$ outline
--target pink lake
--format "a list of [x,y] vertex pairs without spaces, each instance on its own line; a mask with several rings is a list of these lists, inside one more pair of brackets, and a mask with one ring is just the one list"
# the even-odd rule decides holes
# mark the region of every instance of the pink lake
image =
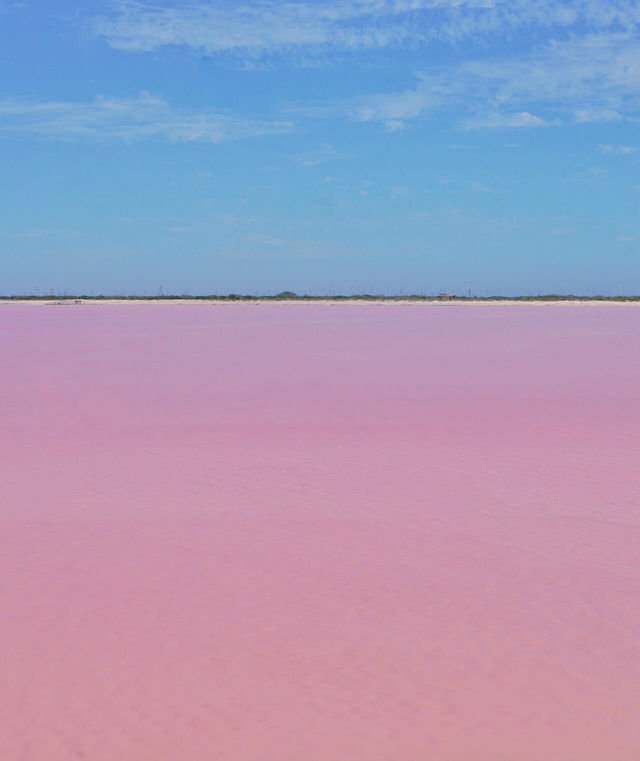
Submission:
[[640,760],[640,307],[593,306],[307,305],[94,305],[0,305],[0,660],[0,759],[15,761],[634,761]]

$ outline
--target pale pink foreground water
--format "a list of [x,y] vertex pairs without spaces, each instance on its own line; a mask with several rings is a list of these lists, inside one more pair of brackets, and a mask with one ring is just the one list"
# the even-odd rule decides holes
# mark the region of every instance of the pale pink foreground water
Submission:
[[75,307],[0,306],[1,473],[0,604],[0,758],[10,761],[431,761],[638,761],[640,745],[640,308],[554,307],[90,305]]

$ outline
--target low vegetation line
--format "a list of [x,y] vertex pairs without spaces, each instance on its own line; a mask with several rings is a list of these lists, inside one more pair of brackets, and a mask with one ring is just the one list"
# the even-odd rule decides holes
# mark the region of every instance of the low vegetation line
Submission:
[[595,295],[591,296],[568,294],[551,294],[507,296],[502,295],[480,296],[460,296],[453,294],[399,294],[395,295],[377,294],[327,295],[297,294],[291,291],[284,291],[273,295],[225,294],[194,295],[188,294],[134,295],[63,295],[52,293],[47,295],[19,294],[0,296],[0,300],[9,301],[50,301],[54,299],[61,302],[101,301],[112,300],[141,301],[164,301],[179,300],[202,301],[240,301],[259,302],[282,301],[395,301],[457,301],[461,302],[510,301],[532,302],[543,301],[572,301],[633,302],[640,301],[640,295],[618,296]]

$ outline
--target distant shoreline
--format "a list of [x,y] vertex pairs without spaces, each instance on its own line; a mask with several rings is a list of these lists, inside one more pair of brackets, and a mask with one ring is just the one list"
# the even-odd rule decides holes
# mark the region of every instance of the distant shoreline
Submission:
[[121,297],[53,296],[22,296],[0,297],[0,305],[19,304],[46,305],[80,305],[103,304],[121,305],[130,304],[166,305],[170,304],[249,305],[278,304],[301,305],[305,304],[328,305],[388,304],[397,305],[431,305],[446,306],[469,305],[492,305],[496,306],[515,305],[568,305],[572,306],[585,305],[594,305],[640,306],[640,296],[616,297],[583,297],[554,295],[533,297],[490,297],[422,296],[299,296],[294,294],[262,297],[232,295],[226,296],[168,296],[154,297],[132,296]]

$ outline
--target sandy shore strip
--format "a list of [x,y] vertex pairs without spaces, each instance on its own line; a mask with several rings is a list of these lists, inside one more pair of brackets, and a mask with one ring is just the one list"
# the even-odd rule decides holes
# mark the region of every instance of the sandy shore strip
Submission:
[[0,299],[0,305],[20,304],[24,305],[43,306],[130,305],[136,304],[165,306],[170,305],[191,305],[196,304],[218,306],[242,306],[287,305],[360,306],[370,305],[381,306],[387,305],[400,306],[429,306],[448,307],[493,306],[497,307],[512,306],[550,306],[577,307],[581,306],[596,307],[610,306],[621,307],[640,307],[640,300],[586,299],[537,299],[527,300],[505,299],[452,299],[448,300],[436,299],[363,299],[356,298],[334,299],[273,299],[269,298],[243,299],[189,298],[149,299],[142,298],[122,299],[115,298],[95,299],[54,298],[49,299]]

